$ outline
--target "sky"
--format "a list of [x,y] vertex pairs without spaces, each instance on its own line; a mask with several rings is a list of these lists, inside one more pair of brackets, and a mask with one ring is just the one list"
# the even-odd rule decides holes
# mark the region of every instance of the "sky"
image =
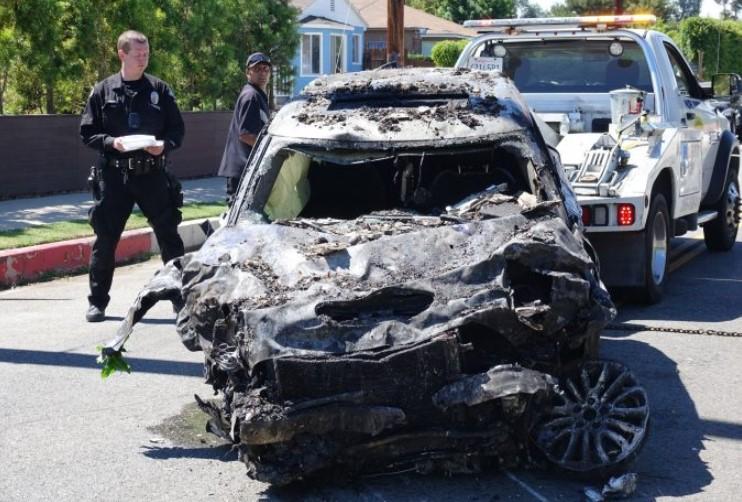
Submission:
[[[705,16],[710,17],[719,18],[721,10],[721,6],[713,0],[702,0],[701,16]],[[554,4],[559,2],[559,0],[530,0],[534,3],[537,4],[546,10],[547,10]]]

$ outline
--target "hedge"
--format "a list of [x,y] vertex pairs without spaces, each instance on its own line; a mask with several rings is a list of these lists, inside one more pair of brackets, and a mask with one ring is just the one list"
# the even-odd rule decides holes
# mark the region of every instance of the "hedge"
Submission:
[[453,67],[464,48],[470,40],[464,39],[456,41],[450,40],[444,40],[435,44],[432,49],[431,54],[431,58],[437,67]]
[[687,58],[697,64],[699,60],[699,54],[703,52],[702,76],[709,80],[714,73],[742,73],[742,22],[730,20],[721,20],[699,17],[691,17],[681,21],[678,32],[679,36],[676,40]]

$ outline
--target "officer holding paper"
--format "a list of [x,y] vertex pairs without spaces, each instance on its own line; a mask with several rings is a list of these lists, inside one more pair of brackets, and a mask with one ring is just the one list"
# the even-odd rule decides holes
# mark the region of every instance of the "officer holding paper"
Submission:
[[95,85],[89,97],[81,121],[80,132],[83,143],[97,150],[100,155],[90,179],[95,201],[89,218],[96,235],[90,261],[90,285],[89,306],[86,316],[88,322],[104,321],[115,265],[115,250],[135,202],[146,217],[153,229],[159,245],[163,263],[184,254],[184,245],[176,229],[182,218],[179,207],[183,204],[179,181],[166,170],[166,155],[181,145],[184,134],[184,124],[173,93],[166,83],[144,72],[149,62],[149,44],[146,36],[130,29],[119,36],[116,47],[122,70]]

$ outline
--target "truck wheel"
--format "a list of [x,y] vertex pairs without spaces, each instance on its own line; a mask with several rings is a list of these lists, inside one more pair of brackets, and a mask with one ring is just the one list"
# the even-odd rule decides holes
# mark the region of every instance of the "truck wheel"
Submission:
[[708,249],[714,251],[729,251],[735,243],[739,225],[740,217],[740,194],[738,182],[738,175],[736,169],[730,169],[724,190],[723,196],[714,208],[718,212],[719,216],[713,220],[704,225],[704,239]]
[[645,250],[644,272],[645,282],[642,292],[643,301],[648,304],[654,304],[661,300],[663,293],[663,287],[666,280],[669,249],[669,211],[664,193],[656,193],[652,200],[644,232]]

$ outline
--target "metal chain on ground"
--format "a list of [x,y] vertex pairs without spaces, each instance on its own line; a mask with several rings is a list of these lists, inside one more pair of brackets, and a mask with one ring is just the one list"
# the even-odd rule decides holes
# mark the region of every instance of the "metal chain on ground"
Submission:
[[635,323],[610,323],[605,328],[606,330],[625,331],[648,331],[674,333],[711,336],[730,337],[738,337],[742,338],[742,332],[717,330],[713,329],[702,329],[680,328],[661,326],[651,326]]

